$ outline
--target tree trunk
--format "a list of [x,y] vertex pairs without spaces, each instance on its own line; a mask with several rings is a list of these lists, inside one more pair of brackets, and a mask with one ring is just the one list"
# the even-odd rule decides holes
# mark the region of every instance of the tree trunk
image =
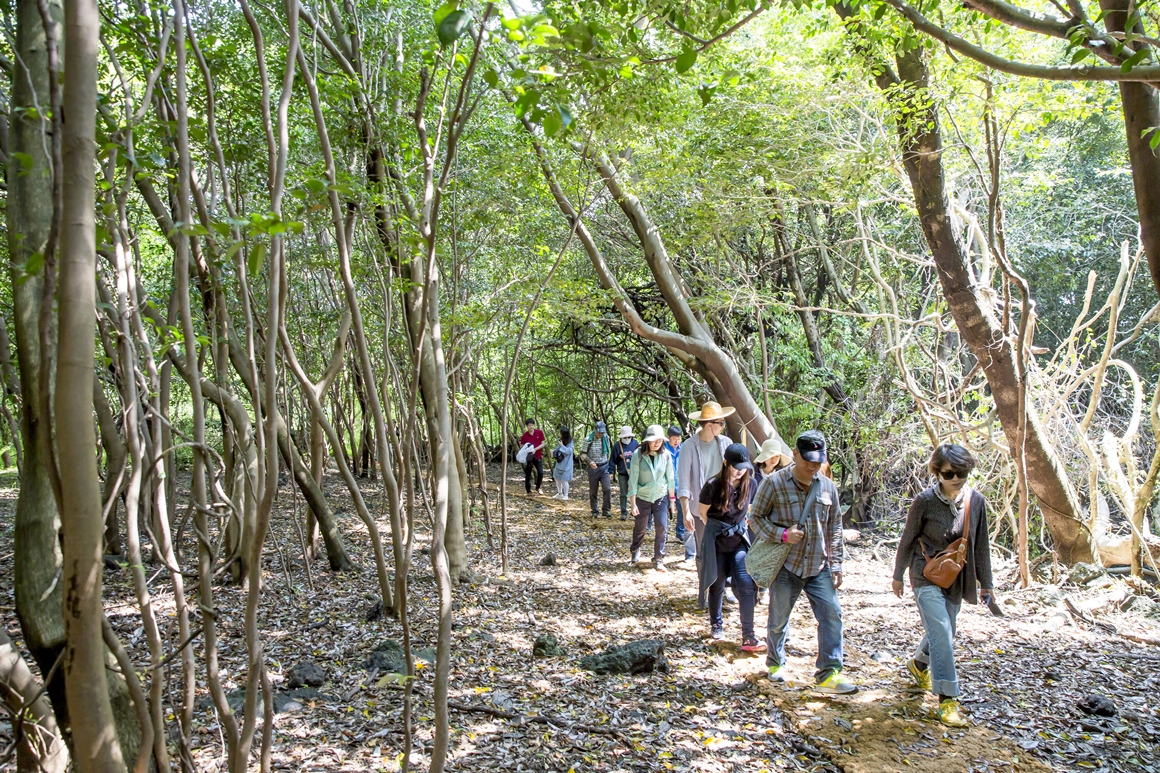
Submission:
[[42,692],[41,685],[10,641],[4,628],[0,625],[0,699],[8,709],[11,716],[21,716],[20,741],[16,748],[18,773],[64,773],[68,769],[69,753],[47,698]]
[[[897,57],[898,75],[880,62],[867,62],[876,71],[875,80],[894,108],[904,164],[911,183],[922,228],[937,267],[942,290],[962,338],[983,367],[1004,432],[1014,453],[1019,453],[1020,376],[1012,343],[983,293],[973,286],[967,256],[952,227],[942,159],[942,145],[936,105],[928,92],[929,73],[920,47]],[[1069,563],[1093,561],[1092,538],[1083,520],[1076,494],[1033,406],[1026,405],[1026,428],[1022,451],[1026,458],[1028,481],[1035,494],[1061,560]],[[849,7],[840,5],[835,9],[856,36],[862,32]]]
[[94,0],[65,0],[65,37],[64,102],[70,109],[62,131],[63,197],[58,304],[58,360],[54,406],[59,466],[68,473],[60,479],[66,649],[63,665],[78,770],[82,772],[121,773],[126,767],[118,741],[106,678],[102,596],[103,528],[93,422],[94,316],[96,307],[95,278],[95,126],[99,39],[99,13]]
[[[16,505],[14,536],[14,584],[17,611],[26,643],[42,674],[49,673],[65,642],[62,612],[61,557],[59,538],[60,521],[45,457],[52,444],[48,417],[41,415],[41,394],[52,385],[40,383],[42,355],[38,333],[44,272],[25,278],[24,265],[34,253],[43,253],[53,217],[52,187],[49,160],[45,152],[47,126],[35,114],[35,105],[49,105],[49,74],[45,31],[36,0],[21,0],[17,4],[17,55],[13,66],[7,211],[14,315],[14,333],[22,397],[20,421],[24,459]],[[62,728],[69,725],[62,670],[48,684],[48,692]],[[62,12],[59,0],[49,0],[49,13],[59,21]],[[62,27],[54,24],[54,37],[59,41]],[[16,160],[26,157],[27,169]]]
[[[1120,82],[1119,87],[1126,130],[1126,141],[1131,169],[1140,227],[1140,235],[1155,288],[1160,294],[1160,151],[1153,150],[1149,143],[1160,129],[1160,95],[1155,84],[1136,82]],[[1128,12],[1135,12],[1135,5],[1127,0],[1101,0],[1100,5],[1108,32],[1124,33]],[[1141,35],[1145,32],[1138,19],[1132,31]],[[1133,47],[1148,46],[1144,41],[1137,41]]]

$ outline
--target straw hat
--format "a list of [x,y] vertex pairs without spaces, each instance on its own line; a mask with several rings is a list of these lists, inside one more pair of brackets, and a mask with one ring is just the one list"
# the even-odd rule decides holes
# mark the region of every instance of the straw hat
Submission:
[[664,428],[660,425],[655,424],[648,426],[645,436],[642,440],[643,443],[647,443],[653,441],[665,439]]
[[735,408],[731,407],[722,407],[719,403],[712,401],[708,401],[702,405],[700,410],[689,414],[688,418],[692,421],[711,421],[725,418],[735,412]]
[[622,440],[634,437],[634,433],[630,425],[625,425],[621,427],[619,437]]

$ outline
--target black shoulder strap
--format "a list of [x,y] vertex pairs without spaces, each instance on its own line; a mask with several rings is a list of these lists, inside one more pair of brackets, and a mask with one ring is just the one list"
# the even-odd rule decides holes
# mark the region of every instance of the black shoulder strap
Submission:
[[799,526],[804,525],[806,519],[806,515],[815,502],[821,483],[819,478],[815,478],[812,483],[808,492],[797,521]]

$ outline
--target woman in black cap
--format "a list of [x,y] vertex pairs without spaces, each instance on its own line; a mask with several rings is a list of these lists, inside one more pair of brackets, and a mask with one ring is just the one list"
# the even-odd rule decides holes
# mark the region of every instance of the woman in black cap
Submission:
[[753,477],[754,469],[745,446],[734,443],[725,449],[721,472],[705,484],[700,493],[700,513],[706,524],[703,540],[700,548],[705,559],[701,564],[700,581],[700,601],[704,606],[707,593],[712,639],[724,639],[722,601],[726,578],[730,578],[740,611],[742,630],[742,650],[749,652],[764,652],[767,646],[755,637],[754,614],[756,598],[756,585],[746,570],[745,557],[750,545],[746,516],[754,487]]

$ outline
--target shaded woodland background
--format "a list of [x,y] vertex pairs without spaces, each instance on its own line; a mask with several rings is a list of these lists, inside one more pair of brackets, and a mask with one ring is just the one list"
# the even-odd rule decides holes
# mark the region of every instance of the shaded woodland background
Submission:
[[[79,770],[196,769],[189,745],[198,698],[218,712],[225,767],[270,766],[272,685],[265,669],[261,577],[269,551],[296,553],[324,583],[330,572],[373,572],[381,612],[404,640],[402,769],[416,722],[433,728],[429,770],[445,769],[452,639],[458,589],[477,579],[464,533],[482,533],[508,573],[506,461],[525,417],[585,434],[593,424],[681,424],[707,398],[738,408],[728,434],[752,444],[817,426],[827,433],[849,525],[889,539],[909,498],[926,484],[923,464],[933,443],[968,444],[982,459],[976,482],[995,510],[993,544],[1017,565],[1022,584],[1058,580],[1073,563],[1101,564],[1156,581],[1160,303],[1160,124],[1155,5],[1047,3],[1033,12],[995,0],[948,5],[632,1],[529,5],[344,2],[121,4],[19,0],[3,7],[1,149],[5,158],[7,282],[0,283],[3,462],[20,470],[12,543],[14,600],[23,641],[10,663],[21,675],[13,754],[63,766],[62,727]],[[415,551],[428,549],[438,602],[421,622],[437,627],[430,716],[413,718],[410,585]],[[244,621],[221,635],[245,643],[245,705],[231,708],[219,671],[215,593],[243,591]],[[102,566],[129,571],[145,649],[128,652],[102,612]],[[359,567],[338,523],[337,496],[359,521]],[[291,546],[266,539],[290,496],[296,504]]]

